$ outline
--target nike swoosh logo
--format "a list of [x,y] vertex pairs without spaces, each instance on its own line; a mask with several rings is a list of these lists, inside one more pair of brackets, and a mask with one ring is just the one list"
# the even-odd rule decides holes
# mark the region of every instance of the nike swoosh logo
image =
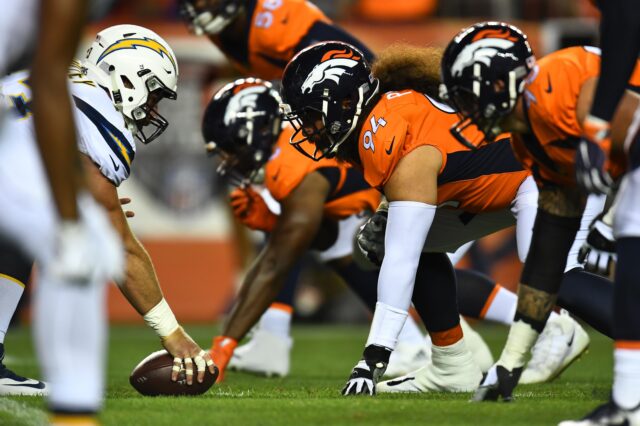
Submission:
[[385,152],[389,155],[391,155],[392,149],[393,151],[393,147],[395,140],[395,136],[394,136],[388,149],[385,149]]
[[120,166],[121,165],[117,165],[115,161],[114,162],[113,157],[110,156],[110,158],[116,172],[119,170]]
[[37,389],[44,389],[46,385],[42,382],[38,382],[36,383],[22,383],[8,384],[4,384],[4,386],[6,386],[27,387]]
[[552,87],[549,74],[547,74],[547,79],[548,85],[546,89],[544,90],[548,93],[551,93],[552,91]]
[[387,385],[390,386],[396,386],[401,384],[407,381],[413,380],[416,378],[414,377],[406,377],[406,378],[398,380],[391,381],[387,382]]
[[570,339],[568,343],[567,344],[568,347],[571,347],[574,340],[575,334],[575,329],[574,329]]
[[279,170],[274,174],[272,176],[272,180],[275,181],[278,179],[280,172],[280,170]]

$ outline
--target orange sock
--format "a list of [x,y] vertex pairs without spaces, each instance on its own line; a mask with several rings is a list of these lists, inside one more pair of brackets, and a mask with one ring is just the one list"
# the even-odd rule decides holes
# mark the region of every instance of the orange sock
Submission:
[[442,331],[436,332],[429,332],[433,345],[438,346],[449,346],[454,344],[461,340],[463,336],[462,328],[459,324],[454,327],[450,329]]

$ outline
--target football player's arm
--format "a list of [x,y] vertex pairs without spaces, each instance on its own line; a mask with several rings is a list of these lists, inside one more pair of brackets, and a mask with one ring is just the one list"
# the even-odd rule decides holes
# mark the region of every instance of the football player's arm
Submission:
[[288,273],[299,258],[310,246],[319,229],[323,218],[324,204],[331,188],[329,181],[317,171],[306,176],[300,184],[281,203],[282,211],[272,232],[269,237],[266,245],[247,274],[236,304],[224,328],[223,335],[237,341],[243,338],[277,296]]
[[437,198],[437,177],[443,162],[441,152],[433,146],[423,146],[416,149],[401,159],[384,187],[384,193],[389,203],[388,218],[385,239],[385,255],[381,266],[378,284],[378,300],[367,345],[375,345],[393,349],[407,314],[411,301],[416,273],[421,253],[436,210]]
[[163,345],[174,358],[175,365],[172,374],[172,380],[176,380],[183,361],[187,372],[187,383],[191,384],[193,380],[193,363],[197,368],[197,378],[199,382],[203,381],[205,367],[214,373],[214,367],[209,354],[202,350],[179,325],[164,298],[150,257],[138,239],[134,235],[129,226],[118,195],[115,185],[106,178],[89,158],[82,155],[90,190],[96,201],[102,205],[108,213],[111,223],[123,240],[126,256],[126,277],[118,286],[123,294],[138,313],[144,317],[146,323],[155,330],[161,340]]
[[80,40],[87,10],[87,2],[83,0],[42,0],[40,4],[40,18],[36,52],[34,57],[30,79],[33,100],[31,105],[38,144],[51,187],[56,206],[62,218],[75,221],[78,217],[76,198],[78,190],[85,186],[77,148],[75,129],[68,87],[68,70]]
[[602,13],[600,29],[600,42],[602,50],[600,81],[596,90],[593,104],[591,108],[591,115],[607,122],[611,121],[631,75],[640,52],[640,9],[636,0],[608,0],[598,2]]

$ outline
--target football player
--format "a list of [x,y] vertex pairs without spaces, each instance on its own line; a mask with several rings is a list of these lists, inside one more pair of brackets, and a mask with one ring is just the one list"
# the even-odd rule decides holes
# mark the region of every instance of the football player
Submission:
[[294,55],[304,48],[319,41],[328,40],[340,40],[358,47],[370,59],[374,58],[372,52],[354,37],[330,21],[323,12],[310,2],[305,0],[180,0],[181,13],[192,31],[199,35],[206,35],[225,55],[241,74],[268,80],[280,79],[285,66]]
[[[465,346],[457,312],[455,278],[446,251],[452,252],[462,244],[514,224],[516,215],[519,237],[519,250],[522,255],[527,247],[526,235],[521,228],[535,213],[536,186],[514,159],[506,139],[476,163],[449,137],[447,125],[455,120],[455,111],[432,98],[410,89],[382,93],[379,80],[373,76],[364,55],[354,47],[340,42],[325,42],[301,51],[288,65],[283,76],[283,98],[287,118],[296,130],[290,141],[300,152],[317,161],[332,155],[360,167],[368,184],[382,191],[389,201],[385,250],[378,281],[378,300],[371,329],[362,360],[355,366],[343,394],[375,394],[375,384],[383,373],[405,319],[412,294],[418,294],[425,307],[424,321],[432,341],[432,364],[413,379],[424,390],[469,391],[481,374]],[[437,203],[454,207],[439,209],[436,215]]]
[[[474,25],[460,32],[447,47],[442,63],[443,86],[440,94],[458,109],[461,119],[451,130],[457,140],[479,152],[505,131],[513,132],[512,144],[519,161],[532,172],[539,189],[539,204],[530,251],[521,276],[518,307],[507,342],[499,360],[482,382],[473,399],[480,400],[510,399],[522,370],[528,349],[540,333],[555,302],[562,279],[566,255],[574,242],[586,202],[586,195],[576,188],[574,158],[582,130],[580,125],[589,108],[599,70],[600,53],[596,48],[578,47],[564,49],[549,55],[536,62],[525,35],[515,27],[499,22],[487,22]],[[619,122],[613,140],[623,140],[636,104],[632,94],[622,104],[614,120]],[[467,134],[472,124],[483,132],[482,137]],[[611,172],[618,175],[622,168],[620,164],[612,162]]]
[[[169,124],[157,111],[156,106],[163,98],[176,99],[178,68],[174,54],[164,40],[152,31],[134,25],[121,25],[108,28],[100,32],[88,50],[84,61],[74,63],[69,72],[69,83],[79,150],[86,171],[90,191],[100,207],[90,198],[80,198],[80,212],[93,238],[91,255],[105,258],[102,268],[93,272],[90,282],[76,281],[73,287],[61,281],[55,268],[55,208],[35,145],[30,101],[29,73],[16,72],[2,80],[2,94],[11,111],[3,129],[4,135],[0,144],[0,180],[3,184],[0,201],[11,208],[0,211],[0,227],[36,257],[40,267],[40,286],[35,298],[36,341],[45,374],[54,390],[49,402],[54,412],[94,413],[101,405],[103,381],[104,308],[105,284],[124,264],[125,260],[119,248],[123,243],[126,251],[126,276],[120,275],[117,281],[124,295],[160,337],[164,347],[175,357],[172,377],[175,381],[179,371],[184,367],[188,383],[192,384],[196,370],[200,382],[206,369],[213,371],[213,361],[181,328],[163,297],[149,256],[128,227],[117,194],[117,186],[128,177],[135,154],[134,137],[145,144],[157,138]],[[107,235],[108,240],[94,230],[108,228],[109,220],[119,235]],[[54,343],[58,338],[70,343],[71,348],[60,348]],[[53,320],[63,327],[65,335],[48,326]],[[50,315],[56,307],[65,311],[64,317]],[[103,207],[109,215],[100,214]]]
[[[67,69],[76,50],[85,18],[90,8],[98,3],[75,0],[35,0],[15,1],[11,0],[3,4],[3,11],[0,15],[0,76],[31,61],[32,71],[30,79],[34,100],[28,107],[35,112],[34,125],[39,150],[45,169],[59,220],[56,231],[56,250],[52,258],[52,271],[60,282],[73,285],[80,281],[86,281],[101,268],[108,267],[109,257],[94,256],[96,251],[111,250],[107,245],[100,246],[100,241],[109,241],[113,233],[109,224],[94,223],[90,228],[80,211],[82,202],[78,196],[87,197],[86,184],[83,179],[75,141],[76,137],[67,85]],[[8,325],[23,292],[31,267],[31,254],[23,254],[14,242],[1,237],[0,247],[0,395],[12,394],[29,395],[49,393],[49,387],[42,382],[19,376],[4,366],[4,338]],[[56,320],[67,313],[64,306],[54,306],[47,311],[50,316],[44,333],[68,333],[68,325]],[[63,401],[82,411],[82,403],[74,406],[74,401],[54,386],[52,400]],[[68,339],[61,338],[55,341],[49,349],[57,352],[70,343]],[[74,329],[73,341],[82,341],[87,336]],[[4,100],[0,99],[0,122],[6,109]],[[57,366],[66,373],[68,364]],[[85,379],[75,376],[80,385]],[[111,249],[123,250],[113,243]],[[0,186],[4,189],[9,185],[3,181]],[[71,375],[75,373],[75,366],[71,364]],[[94,333],[88,328],[87,335],[91,337]],[[4,137],[0,134],[0,144]]]
[[[638,275],[635,271],[634,260],[640,247],[637,207],[638,187],[637,166],[638,162],[637,143],[632,134],[638,131],[636,126],[640,113],[636,111],[636,116],[625,141],[624,150],[630,161],[631,171],[618,195],[619,217],[601,221],[600,226],[605,232],[603,258],[608,258],[614,233],[619,240],[614,247],[617,253],[614,313],[615,317],[614,382],[610,401],[596,409],[580,421],[561,422],[562,426],[585,425],[600,425],[626,422],[631,425],[640,425],[640,336],[637,331],[640,326],[640,319],[637,308],[640,301],[638,289]],[[624,109],[629,94],[625,89],[640,53],[640,8],[631,0],[597,1],[601,13],[600,36],[602,55],[599,79],[597,83],[590,111],[582,123],[582,138],[576,158],[576,166],[579,184],[590,192],[608,192],[610,180],[604,167],[607,151],[620,120],[616,120],[620,113],[616,109]],[[621,149],[613,145],[612,153]],[[613,224],[614,232],[607,234]]]

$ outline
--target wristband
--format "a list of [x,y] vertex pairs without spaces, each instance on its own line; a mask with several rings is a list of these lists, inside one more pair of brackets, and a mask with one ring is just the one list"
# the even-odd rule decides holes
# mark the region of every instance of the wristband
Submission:
[[160,338],[164,338],[168,336],[178,329],[179,325],[174,314],[165,299],[163,297],[160,302],[145,314],[143,317],[147,325],[154,329]]

